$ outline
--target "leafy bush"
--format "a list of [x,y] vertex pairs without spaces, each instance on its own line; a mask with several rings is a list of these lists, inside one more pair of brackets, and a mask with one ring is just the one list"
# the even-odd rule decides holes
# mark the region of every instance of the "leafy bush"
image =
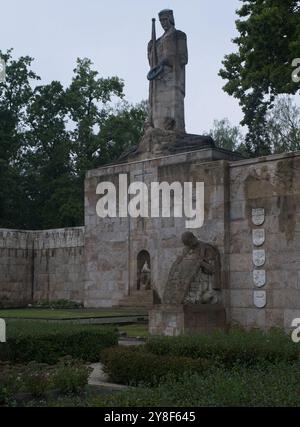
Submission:
[[263,362],[277,363],[282,361],[293,362],[299,359],[299,348],[284,332],[276,330],[266,333],[256,330],[247,332],[239,330],[234,330],[227,334],[219,331],[209,335],[204,334],[200,335],[182,336],[174,338],[168,337],[156,337],[150,338],[145,347],[150,353],[161,356],[172,356],[189,357],[194,359],[201,358],[209,359],[214,361],[215,365],[231,367],[236,364],[241,365],[251,366],[259,364]]
[[95,397],[89,401],[89,406],[108,407],[300,407],[300,366],[299,362],[293,365],[281,363],[276,365],[265,364],[261,367],[253,368],[240,367],[231,370],[223,369],[211,370],[203,375],[193,374],[183,376],[175,381],[171,379],[155,388],[144,388],[132,389],[105,397]]
[[55,364],[61,358],[69,355],[76,359],[92,362],[97,362],[99,358],[99,353],[104,349],[116,345],[118,340],[117,331],[115,328],[94,326],[90,325],[84,326],[76,324],[61,324],[30,322],[9,322],[7,326],[7,343],[0,345],[0,360],[5,360],[17,363],[26,363],[32,361],[40,363]]
[[43,399],[49,391],[58,391],[63,394],[79,394],[87,385],[91,369],[82,362],[67,357],[60,360],[57,365],[53,366],[32,362],[27,365],[20,365],[0,364],[0,405],[8,404],[16,398],[17,394],[21,393],[26,395],[30,395],[34,398]]
[[10,365],[7,363],[0,363],[0,405],[2,405],[8,403],[11,398],[11,396],[19,390],[20,384],[18,376],[17,371],[12,369]]
[[39,364],[32,362],[25,367],[19,374],[19,378],[21,379],[23,387],[23,391],[27,392],[31,394],[37,398],[41,397],[45,394],[47,390],[51,389],[52,384],[51,371],[48,365],[44,364]]
[[92,369],[84,365],[78,361],[77,362],[68,357],[62,359],[56,367],[55,372],[53,378],[54,387],[64,394],[77,394],[84,389],[84,387],[88,384],[88,380],[91,373]]
[[158,356],[145,352],[143,348],[139,347],[116,347],[104,350],[101,354],[101,360],[104,365],[104,370],[109,376],[112,381],[122,384],[131,385],[135,386],[141,384],[154,385],[160,382],[170,375],[176,378],[180,376],[185,372],[193,372],[202,373],[211,366],[207,360],[194,360],[190,358],[169,356]]

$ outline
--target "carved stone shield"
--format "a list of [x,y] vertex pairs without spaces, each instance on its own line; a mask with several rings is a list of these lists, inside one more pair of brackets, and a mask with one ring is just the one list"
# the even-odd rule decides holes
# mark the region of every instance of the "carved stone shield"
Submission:
[[264,265],[266,261],[266,254],[265,250],[254,250],[253,253],[253,262],[256,267],[260,267],[264,266]]
[[255,229],[257,230],[253,230],[253,244],[258,247],[262,246],[265,242],[266,238],[265,231],[264,229]]
[[266,285],[266,271],[264,270],[254,270],[253,275],[253,280],[256,287],[261,288]]
[[264,291],[255,291],[254,294],[254,304],[256,307],[261,309],[265,307],[267,303],[266,292]]
[[259,226],[263,225],[265,221],[265,210],[264,208],[260,208],[258,209],[252,209],[252,221],[254,225]]

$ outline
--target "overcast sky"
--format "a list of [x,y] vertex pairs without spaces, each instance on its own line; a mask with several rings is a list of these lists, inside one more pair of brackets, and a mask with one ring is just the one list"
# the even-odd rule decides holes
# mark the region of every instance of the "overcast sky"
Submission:
[[[187,33],[189,50],[189,64],[187,68],[186,122],[188,132],[199,133],[210,130],[213,120],[228,117],[233,124],[238,124],[242,117],[241,111],[237,101],[221,91],[224,83],[218,74],[224,55],[235,50],[232,39],[236,35],[235,22],[236,16],[235,12],[240,4],[240,0],[77,0],[10,0],[6,2],[0,0],[1,8],[0,35],[1,51],[13,47],[16,56],[29,55],[35,58],[33,69],[42,77],[43,84],[57,79],[65,85],[70,82],[77,57],[88,57],[102,76],[116,75],[124,79],[126,99],[131,102],[138,102],[148,97],[148,83],[146,77],[148,71],[147,52],[147,44],[151,36],[151,18],[156,16],[161,9],[170,8],[174,10],[177,28]],[[159,26],[158,35],[162,32]]]

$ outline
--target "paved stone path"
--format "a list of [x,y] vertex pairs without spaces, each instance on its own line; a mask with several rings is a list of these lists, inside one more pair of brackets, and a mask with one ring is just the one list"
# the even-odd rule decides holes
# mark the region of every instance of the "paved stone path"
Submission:
[[121,338],[119,341],[119,345],[122,346],[140,346],[145,344],[145,341],[141,339],[131,338]]
[[[124,390],[128,388],[127,386],[110,383],[107,375],[103,371],[103,365],[100,363],[90,365],[93,370],[90,376],[89,381],[89,385],[94,386],[101,388],[103,392],[107,392],[120,391]],[[134,346],[138,345],[139,346],[144,345],[144,341],[132,338],[123,338],[119,340],[119,345],[124,346]]]
[[114,384],[109,382],[108,379],[107,375],[103,372],[103,366],[100,362],[96,364],[92,364],[91,366],[93,370],[90,376],[89,381],[89,385],[94,386],[101,388],[103,392],[107,392],[120,391],[127,389],[127,387],[123,385]]

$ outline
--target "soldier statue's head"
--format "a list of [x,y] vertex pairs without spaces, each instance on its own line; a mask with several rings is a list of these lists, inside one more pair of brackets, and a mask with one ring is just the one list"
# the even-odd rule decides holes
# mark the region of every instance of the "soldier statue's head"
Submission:
[[162,26],[165,31],[168,31],[170,28],[175,26],[175,22],[173,10],[167,9],[163,9],[159,14],[159,18]]
[[182,236],[182,241],[185,246],[190,249],[193,249],[197,247],[199,243],[199,241],[196,236],[192,233],[190,232],[185,232]]

